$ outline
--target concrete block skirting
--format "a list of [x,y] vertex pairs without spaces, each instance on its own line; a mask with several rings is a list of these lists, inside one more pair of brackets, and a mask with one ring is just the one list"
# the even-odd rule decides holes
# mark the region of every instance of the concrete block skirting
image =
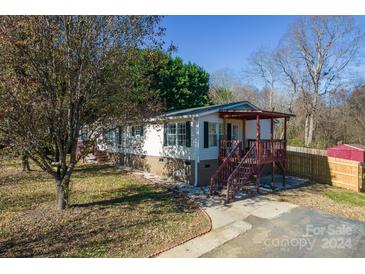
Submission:
[[194,184],[195,172],[195,161],[193,160],[176,159],[167,157],[150,156],[146,155],[127,154],[123,154],[118,156],[118,163],[124,165],[158,175],[172,178],[178,181],[185,182],[190,184]]
[[212,159],[214,160],[203,160],[198,163],[198,186],[205,186],[209,185],[211,176],[214,174],[218,167],[218,160],[216,159]]
[[[195,161],[193,160],[176,159],[168,157],[164,157],[130,154],[125,154],[121,155],[118,155],[118,164],[120,164],[161,176],[170,177],[178,181],[185,182],[191,184],[195,184]],[[218,168],[218,159],[213,159],[211,160],[202,160],[197,164],[198,180],[197,186],[208,186],[210,182],[211,177]]]

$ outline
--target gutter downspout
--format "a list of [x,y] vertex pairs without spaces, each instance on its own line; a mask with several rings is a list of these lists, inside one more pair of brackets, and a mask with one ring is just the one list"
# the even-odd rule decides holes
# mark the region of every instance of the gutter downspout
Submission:
[[193,123],[195,131],[194,134],[194,147],[195,151],[194,171],[194,186],[197,186],[198,184],[198,169],[200,158],[199,143],[200,145],[199,127],[199,118],[197,117],[195,118],[193,118]]

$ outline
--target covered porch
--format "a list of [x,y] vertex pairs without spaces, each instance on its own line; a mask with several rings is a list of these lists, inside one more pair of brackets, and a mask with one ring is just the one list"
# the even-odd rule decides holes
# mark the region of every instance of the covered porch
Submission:
[[[283,187],[285,187],[285,161],[287,158],[287,123],[292,114],[259,110],[223,110],[219,112],[219,116],[223,121],[224,134],[219,143],[219,153],[218,158],[219,162],[219,166],[216,172],[211,178],[211,192],[212,194],[226,186],[227,188],[227,202],[231,201],[243,186],[250,186],[251,178],[255,176],[256,180],[255,188],[259,191],[260,183],[260,178],[264,165],[271,165],[271,188],[275,190],[274,184],[275,178],[275,167],[277,167],[282,171],[283,179]],[[254,128],[251,128],[247,131],[243,129],[241,138],[234,139],[230,139],[227,133],[227,120],[241,120],[244,127],[248,121],[254,121]],[[275,138],[274,126],[278,119],[283,119],[283,125],[281,134]],[[270,136],[261,137],[261,126],[264,121],[267,128],[265,130],[267,136],[268,131]],[[251,134],[255,133],[255,138],[247,138],[246,134],[247,132]]]
[[[295,115],[280,112],[256,111],[229,110],[229,111],[219,111],[219,117],[223,119],[223,123],[224,133],[223,138],[220,139],[219,144],[219,161],[222,162],[232,151],[236,146],[240,146],[242,156],[245,154],[254,146],[256,151],[256,162],[260,164],[264,164],[286,159],[287,128],[287,123],[290,117]],[[243,125],[241,137],[237,139],[231,139],[227,132],[227,120],[241,120]],[[255,138],[247,138],[245,133],[246,121],[251,121],[254,120],[256,125],[255,132]],[[268,120],[270,124],[270,134],[269,138],[261,138],[261,120]],[[274,123],[279,119],[283,119],[283,131],[280,138],[274,138]]]

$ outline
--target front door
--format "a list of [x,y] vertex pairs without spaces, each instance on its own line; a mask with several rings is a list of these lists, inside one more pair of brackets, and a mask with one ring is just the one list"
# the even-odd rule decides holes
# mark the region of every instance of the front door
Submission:
[[232,139],[232,125],[231,123],[227,123],[227,141],[231,141]]

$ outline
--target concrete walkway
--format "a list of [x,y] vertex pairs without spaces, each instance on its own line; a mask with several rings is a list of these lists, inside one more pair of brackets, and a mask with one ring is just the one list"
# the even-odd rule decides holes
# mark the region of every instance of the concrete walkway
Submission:
[[184,244],[167,251],[161,254],[157,257],[173,257],[177,258],[188,257],[200,257],[234,239],[252,229],[252,224],[244,220],[249,216],[255,216],[260,218],[271,219],[275,218],[280,215],[291,210],[297,206],[287,203],[261,200],[260,197],[256,199],[249,199],[235,202],[226,206],[221,204],[215,205],[206,205],[202,208],[208,213],[212,220],[212,231],[200,237],[194,239]]

